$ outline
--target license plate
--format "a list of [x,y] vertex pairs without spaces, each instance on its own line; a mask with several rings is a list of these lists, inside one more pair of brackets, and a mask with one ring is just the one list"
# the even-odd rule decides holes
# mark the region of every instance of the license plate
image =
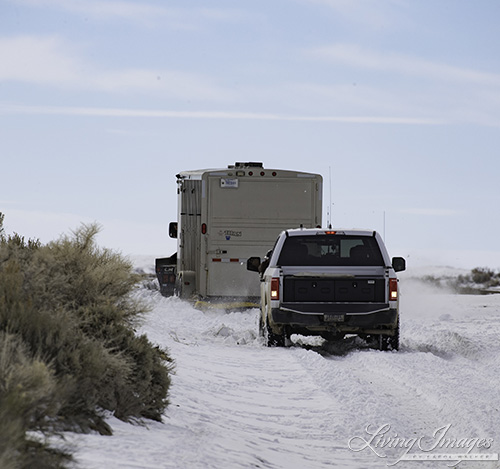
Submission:
[[342,314],[324,314],[324,321],[327,322],[343,322],[345,318],[346,317]]

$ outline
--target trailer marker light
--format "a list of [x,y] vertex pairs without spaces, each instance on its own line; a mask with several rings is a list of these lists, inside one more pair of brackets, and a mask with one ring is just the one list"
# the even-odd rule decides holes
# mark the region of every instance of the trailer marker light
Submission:
[[329,235],[333,235],[336,234],[336,231],[325,231],[325,234]]
[[207,232],[207,227],[206,223],[202,223],[201,228],[201,232],[202,234],[206,234]]
[[276,171],[272,172],[272,176],[274,177],[278,174],[275,172]]
[[265,174],[264,170],[263,172],[262,170],[260,173],[261,176],[264,176]]
[[279,278],[272,278],[271,281],[271,300],[279,300]]

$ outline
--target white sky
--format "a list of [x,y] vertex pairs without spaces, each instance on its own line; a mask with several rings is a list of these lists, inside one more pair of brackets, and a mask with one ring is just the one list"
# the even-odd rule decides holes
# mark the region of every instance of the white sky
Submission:
[[310,171],[324,175],[325,201],[329,203],[329,172],[331,167],[332,224],[343,227],[361,227],[385,231],[390,254],[407,256],[409,264],[427,262],[470,267],[481,265],[500,268],[500,27],[499,0],[211,0],[128,1],[88,0],[1,0],[0,9],[0,209],[6,216],[6,230],[48,242],[86,222],[96,221],[102,225],[99,243],[127,254],[170,255],[176,246],[168,237],[168,222],[176,219],[176,174],[182,170],[227,166],[237,161],[263,161],[266,167]]

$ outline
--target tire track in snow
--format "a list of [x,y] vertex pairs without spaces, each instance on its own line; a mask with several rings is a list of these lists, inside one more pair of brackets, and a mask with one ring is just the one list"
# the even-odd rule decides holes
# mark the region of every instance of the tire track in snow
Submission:
[[[335,437],[339,423],[337,412],[340,404],[336,397],[327,393],[310,378],[309,372],[299,365],[287,349],[270,349],[262,347],[216,347],[210,346],[198,348],[204,358],[205,367],[194,369],[192,356],[189,360],[184,351],[185,365],[191,364],[189,373],[179,371],[178,375],[184,382],[181,387],[196,390],[192,393],[172,397],[186,414],[185,418],[190,427],[196,422],[207,438],[204,444],[205,462],[212,461],[207,467],[325,468],[330,467],[365,467],[369,462],[365,456],[358,456],[347,449],[346,441],[337,441]],[[199,415],[199,409],[203,409],[203,416]],[[199,394],[198,389],[205,389]]]

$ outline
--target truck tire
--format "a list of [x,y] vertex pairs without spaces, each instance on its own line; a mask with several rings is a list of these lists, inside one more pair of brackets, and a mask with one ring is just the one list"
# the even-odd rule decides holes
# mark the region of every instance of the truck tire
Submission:
[[259,326],[259,328],[262,332],[261,335],[263,336],[266,347],[284,347],[288,345],[289,339],[286,333],[286,328],[283,328],[282,332],[278,334],[274,332],[268,322],[267,314],[265,318],[265,323],[263,323],[261,315]]
[[394,335],[387,335],[381,334],[379,337],[379,350],[386,351],[395,350],[395,351],[399,350],[399,322],[398,323]]

